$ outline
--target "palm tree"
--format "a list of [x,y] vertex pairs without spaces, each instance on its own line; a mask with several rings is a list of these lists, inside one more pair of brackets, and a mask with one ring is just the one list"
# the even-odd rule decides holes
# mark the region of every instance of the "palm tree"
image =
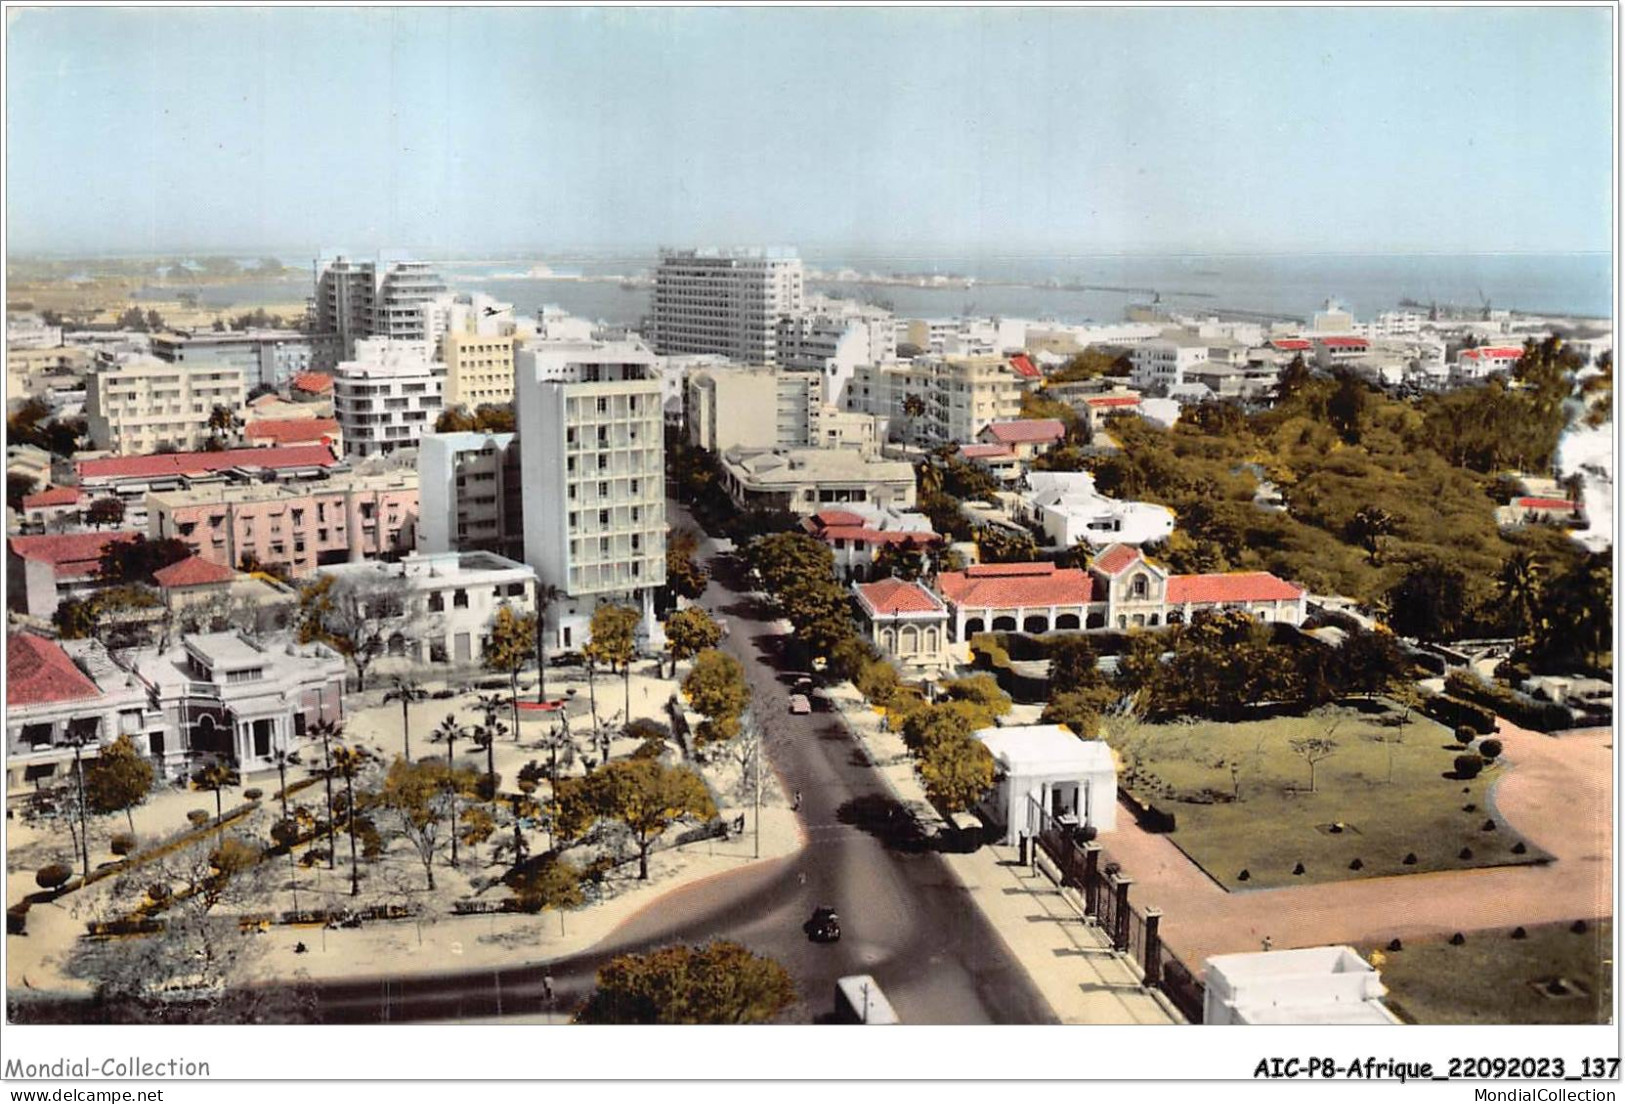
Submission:
[[459,724],[454,715],[448,714],[445,718],[432,732],[430,738],[432,742],[445,742],[447,746],[446,758],[448,771],[453,768],[454,748],[455,741],[468,735],[464,726]]
[[333,750],[333,763],[345,781],[347,822],[350,842],[352,874],[351,881],[351,896],[359,896],[359,872],[355,826],[355,803],[353,785],[355,777],[373,758],[366,748],[341,746]]
[[536,657],[539,677],[537,699],[539,703],[546,700],[546,672],[547,668],[546,641],[549,614],[553,606],[567,595],[562,589],[552,584],[539,584],[536,594],[537,652]]
[[494,744],[507,733],[507,727],[502,721],[492,718],[487,724],[474,726],[468,735],[472,742],[485,750],[487,759],[487,775],[492,781],[492,789],[494,793],[496,773],[494,767]]
[[918,492],[921,497],[934,497],[942,492],[944,483],[942,468],[929,460],[921,462],[917,467],[917,474]]
[[333,743],[343,738],[343,722],[323,719],[311,726],[310,732],[322,742],[328,848],[328,870],[336,869],[335,860],[336,843],[333,810],[332,778],[333,774]]
[[1501,599],[1511,604],[1518,613],[1520,636],[1534,636],[1537,630],[1536,613],[1542,591],[1541,564],[1529,550],[1519,548],[1502,565],[1498,580],[1498,592]]
[[407,761],[411,763],[409,707],[413,703],[426,699],[428,695],[419,682],[412,677],[398,676],[393,679],[393,685],[384,695],[384,702],[399,702],[402,708],[404,755]]
[[287,783],[286,776],[287,768],[301,763],[297,752],[279,749],[273,753],[273,761],[279,773],[280,797],[282,814],[282,818],[285,822],[288,818]]
[[925,414],[927,409],[924,399],[918,394],[910,393],[905,396],[902,405],[902,411],[908,420],[908,438],[911,445],[915,443],[917,432],[917,420]]
[[200,790],[208,790],[214,792],[217,809],[216,823],[218,827],[223,820],[222,792],[224,788],[240,784],[240,775],[236,769],[226,764],[215,762],[200,768],[193,776],[193,785]]

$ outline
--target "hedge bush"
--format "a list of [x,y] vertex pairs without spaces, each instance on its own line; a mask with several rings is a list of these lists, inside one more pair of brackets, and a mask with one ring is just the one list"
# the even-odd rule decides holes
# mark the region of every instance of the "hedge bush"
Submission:
[[1448,696],[1435,696],[1427,699],[1423,704],[1423,713],[1453,729],[1460,727],[1470,728],[1475,734],[1486,735],[1495,731],[1495,718],[1492,712],[1472,703]]
[[1492,761],[1500,757],[1503,747],[1500,740],[1492,738],[1481,740],[1479,747],[1479,753],[1484,759]]
[[72,869],[63,863],[51,863],[39,869],[35,875],[36,884],[47,890],[53,890],[65,884],[72,876]]
[[1498,684],[1488,683],[1471,674],[1457,670],[1446,675],[1446,694],[1482,707],[1502,716],[1520,727],[1545,732],[1562,730],[1574,727],[1575,721],[1571,710],[1564,705],[1541,700]]
[[1478,754],[1463,754],[1455,757],[1453,761],[1457,778],[1468,779],[1476,777],[1481,771],[1484,765],[1484,760]]
[[127,832],[115,834],[110,841],[110,851],[116,856],[124,856],[133,852],[138,844],[135,836]]

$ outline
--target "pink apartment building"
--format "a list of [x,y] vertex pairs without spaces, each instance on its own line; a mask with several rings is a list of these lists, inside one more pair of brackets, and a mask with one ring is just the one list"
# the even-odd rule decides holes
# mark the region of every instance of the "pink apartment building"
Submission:
[[203,561],[240,570],[247,560],[268,567],[282,566],[295,578],[312,576],[320,566],[399,557],[415,548],[420,488],[415,470],[365,476],[336,476],[322,483],[226,485],[150,494],[147,501],[150,536],[156,539],[173,537],[186,541]]

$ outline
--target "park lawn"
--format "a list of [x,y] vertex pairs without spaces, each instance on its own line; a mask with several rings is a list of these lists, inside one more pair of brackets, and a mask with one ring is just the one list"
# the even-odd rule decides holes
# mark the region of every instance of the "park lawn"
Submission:
[[[1386,1002],[1406,1021],[1424,1024],[1568,1024],[1609,1022],[1612,1005],[1613,968],[1611,922],[1601,920],[1576,934],[1567,923],[1529,927],[1526,939],[1514,940],[1509,929],[1467,933],[1464,945],[1456,946],[1445,940],[1405,944],[1400,951],[1390,952],[1383,948],[1361,948],[1368,959],[1375,952],[1384,984],[1390,989]],[[1539,990],[1554,978],[1566,979],[1568,994],[1554,999]]]
[[[1472,780],[1453,779],[1454,740],[1449,730],[1421,716],[1398,725],[1399,714],[1380,703],[1369,703],[1372,713],[1346,707],[1240,723],[1203,722],[1144,725],[1112,738],[1132,766],[1138,753],[1138,777],[1130,777],[1129,789],[1178,818],[1170,840],[1227,889],[1240,890],[1434,871],[1549,861],[1551,856],[1521,838],[1495,816],[1486,797],[1504,768],[1491,767]],[[1309,767],[1290,747],[1291,739],[1329,736],[1338,745],[1333,755],[1315,766],[1315,792],[1309,792]],[[1208,791],[1206,803],[1187,800]],[[1521,842],[1526,853],[1512,851]]]

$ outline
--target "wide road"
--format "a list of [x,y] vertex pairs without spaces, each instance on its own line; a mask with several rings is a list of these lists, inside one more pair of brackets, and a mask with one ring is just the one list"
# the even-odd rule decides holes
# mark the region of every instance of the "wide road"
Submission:
[[[706,540],[702,548],[713,569],[713,583],[702,601],[730,626],[724,646],[743,662],[751,686],[753,707],[767,734],[768,757],[786,792],[804,795],[799,814],[809,845],[794,856],[759,864],[673,892],[623,925],[591,952],[535,967],[317,983],[314,995],[324,1022],[376,1022],[462,1019],[569,1012],[592,992],[596,968],[616,954],[727,937],[783,963],[794,977],[801,998],[786,1018],[813,1023],[830,1014],[836,978],[852,973],[872,973],[906,1024],[1038,1024],[1055,1022],[1048,1006],[939,856],[920,838],[838,718],[826,708],[798,717],[786,712],[793,676],[779,669],[777,656],[783,640],[764,609],[743,592],[737,569]],[[835,905],[842,917],[843,939],[829,946],[809,942],[801,927],[817,904]],[[673,503],[674,524],[692,524]],[[543,988],[551,977],[552,1001]]]

